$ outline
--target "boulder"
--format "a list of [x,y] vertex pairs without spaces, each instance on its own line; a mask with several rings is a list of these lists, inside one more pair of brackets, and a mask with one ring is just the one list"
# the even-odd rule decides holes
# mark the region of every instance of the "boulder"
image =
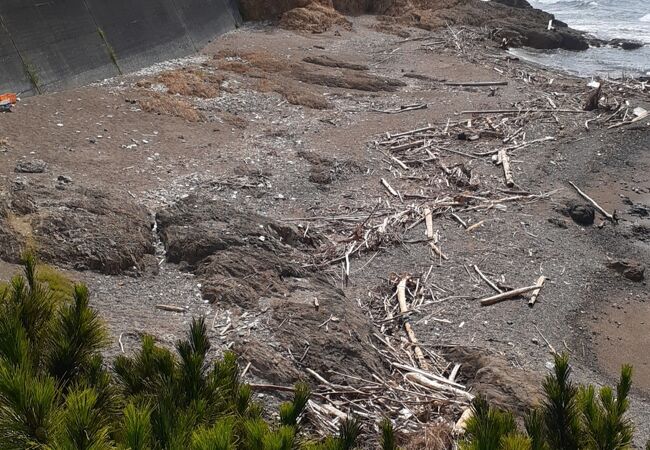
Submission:
[[640,48],[644,46],[644,43],[639,41],[620,39],[613,39],[609,41],[609,45],[626,50],[635,50]]

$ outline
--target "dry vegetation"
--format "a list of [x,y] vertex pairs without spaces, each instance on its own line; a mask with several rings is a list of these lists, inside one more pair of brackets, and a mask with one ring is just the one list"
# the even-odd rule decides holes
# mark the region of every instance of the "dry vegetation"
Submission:
[[323,95],[310,85],[314,85],[374,92],[381,91],[394,91],[405,84],[401,81],[376,76],[365,72],[369,68],[364,65],[339,60],[323,55],[306,59],[302,62],[287,60],[282,60],[266,54],[254,52],[238,52],[234,50],[224,50],[215,56],[215,65],[218,69],[257,79],[250,87],[259,92],[276,92],[283,96],[289,103],[315,109],[328,109],[332,107]]
[[422,432],[412,434],[405,436],[404,441],[403,450],[419,450],[423,449],[432,450],[444,450],[452,448],[452,444],[454,443],[453,430],[447,423],[433,423],[425,428]]
[[149,113],[178,117],[186,120],[189,122],[199,122],[203,120],[202,114],[188,101],[178,96],[173,96],[169,94],[163,94],[155,92],[148,92],[137,100],[137,103],[142,110]]
[[156,77],[156,81],[165,85],[170,94],[178,94],[184,96],[191,96],[203,98],[213,98],[218,95],[220,84],[224,81],[224,77],[217,74],[212,74],[202,70],[196,69],[183,69],[164,72],[160,74]]
[[316,3],[311,3],[305,7],[291,9],[283,14],[280,20],[280,26],[286,29],[293,30],[305,31],[313,33],[322,33],[328,30],[334,26],[339,26],[347,30],[351,30],[352,26],[351,22],[333,8]]

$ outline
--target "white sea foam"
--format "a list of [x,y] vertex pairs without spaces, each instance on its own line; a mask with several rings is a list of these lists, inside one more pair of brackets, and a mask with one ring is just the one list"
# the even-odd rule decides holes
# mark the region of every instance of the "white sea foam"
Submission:
[[644,22],[650,22],[650,13],[648,13],[640,18],[639,21]]

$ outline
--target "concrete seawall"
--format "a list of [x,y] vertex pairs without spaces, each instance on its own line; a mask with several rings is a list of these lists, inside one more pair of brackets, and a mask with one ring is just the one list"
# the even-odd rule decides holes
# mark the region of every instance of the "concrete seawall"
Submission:
[[241,21],[235,0],[1,0],[0,5],[0,91],[11,91],[29,94],[49,92],[79,85],[138,69],[162,60],[184,56],[199,50],[212,38],[235,28]]

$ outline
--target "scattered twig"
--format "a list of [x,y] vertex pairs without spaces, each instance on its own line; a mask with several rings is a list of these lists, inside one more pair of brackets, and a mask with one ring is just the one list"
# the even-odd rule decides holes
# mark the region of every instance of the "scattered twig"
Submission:
[[584,199],[588,201],[605,217],[612,222],[616,222],[617,220],[614,215],[610,214],[597,203],[590,197],[576,186],[573,182],[569,181],[569,183]]
[[536,284],[534,285],[516,289],[482,299],[480,302],[481,306],[488,306],[519,296],[522,294],[538,289],[540,286]]
[[533,307],[536,302],[542,288],[545,282],[546,278],[545,276],[540,276],[537,281],[536,285],[540,286],[532,292],[531,297],[528,303],[530,307]]
[[477,265],[474,265],[473,267],[477,274],[493,289],[498,293],[501,294],[503,293],[503,290],[502,290],[481,272]]
[[158,309],[171,312],[183,313],[188,311],[187,308],[170,305],[160,304],[155,306]]

